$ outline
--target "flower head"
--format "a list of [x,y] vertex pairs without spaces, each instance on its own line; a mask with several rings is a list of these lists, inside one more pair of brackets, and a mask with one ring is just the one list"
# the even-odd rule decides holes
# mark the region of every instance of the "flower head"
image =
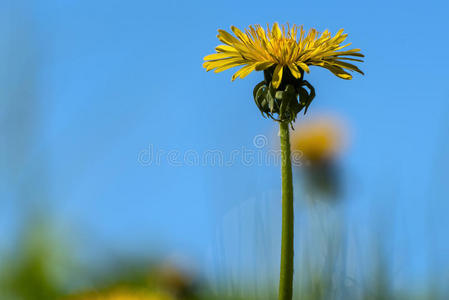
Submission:
[[217,53],[206,56],[203,66],[209,71],[215,69],[215,72],[220,72],[233,67],[244,66],[232,76],[232,80],[245,77],[254,70],[260,71],[272,68],[272,85],[277,89],[280,85],[284,74],[289,73],[297,79],[302,78],[304,72],[310,73],[309,66],[319,66],[327,69],[337,76],[344,79],[352,79],[352,75],[346,70],[363,73],[359,68],[347,61],[363,62],[359,58],[365,56],[359,53],[360,49],[342,50],[351,44],[341,45],[347,37],[342,28],[333,38],[327,29],[321,34],[313,28],[306,34],[302,26],[279,25],[275,22],[271,29],[268,24],[266,32],[261,25],[250,26],[244,32],[233,26],[231,28],[235,36],[223,30],[219,30],[218,39],[225,44],[216,47]]
[[346,130],[342,122],[335,118],[325,116],[300,123],[294,131],[292,131],[291,140],[292,150],[299,151],[301,152],[303,157],[308,163],[321,165],[324,163],[334,160],[341,151],[345,144]]

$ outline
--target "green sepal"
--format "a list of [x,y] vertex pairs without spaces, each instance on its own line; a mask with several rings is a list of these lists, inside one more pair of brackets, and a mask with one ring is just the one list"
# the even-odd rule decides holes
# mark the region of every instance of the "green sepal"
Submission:
[[272,85],[272,83],[270,82],[267,93],[266,98],[268,105],[269,112],[272,114],[275,113],[276,99],[275,94],[276,96],[276,91]]
[[315,97],[316,95],[314,87],[307,81],[305,80],[303,80],[303,84],[309,88],[310,92],[309,94],[308,92],[308,97],[307,102],[305,106],[304,114],[306,114],[307,111],[309,106]]
[[315,91],[312,85],[308,82],[304,80],[291,81],[287,81],[276,89],[271,82],[267,82],[267,72],[264,72],[265,80],[259,83],[254,87],[253,92],[254,100],[261,113],[265,118],[268,117],[280,122],[288,122],[292,124],[295,120],[299,112],[304,109],[304,114],[306,113],[308,108],[315,96]]
[[283,100],[284,95],[284,91],[277,91],[275,94],[275,98],[279,100]]
[[261,88],[265,86],[266,86],[266,85],[265,81],[262,81],[258,83],[253,90],[253,95],[254,99],[257,99],[257,93],[260,89]]

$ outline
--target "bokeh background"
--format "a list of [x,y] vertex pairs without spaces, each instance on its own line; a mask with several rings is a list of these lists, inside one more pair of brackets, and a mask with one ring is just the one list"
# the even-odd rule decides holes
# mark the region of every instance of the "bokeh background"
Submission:
[[[340,194],[324,196],[338,199],[322,201],[307,190],[304,170],[295,170],[296,232],[296,290],[298,299],[393,299],[398,298],[447,299],[449,272],[449,201],[449,119],[447,13],[449,6],[445,1],[296,1],[167,1],[0,0],[0,259],[1,299],[52,299],[89,290],[101,290],[145,272],[162,278],[166,267],[196,283],[206,299],[232,297],[275,299],[280,239],[280,165],[245,161],[241,154],[248,149],[263,156],[278,147],[276,122],[262,118],[252,99],[252,88],[262,77],[256,71],[244,80],[230,81],[232,70],[217,74],[205,73],[201,60],[217,46],[216,29],[276,22],[304,24],[306,28],[329,29],[333,33],[343,27],[349,34],[349,40],[367,56],[361,67],[366,76],[355,75],[352,81],[344,81],[317,67],[307,77],[318,93],[306,116],[299,116],[300,122],[318,117],[342,120],[346,143],[336,160]],[[217,161],[216,153],[222,153],[225,162]],[[237,158],[229,163],[232,152],[237,150]]]

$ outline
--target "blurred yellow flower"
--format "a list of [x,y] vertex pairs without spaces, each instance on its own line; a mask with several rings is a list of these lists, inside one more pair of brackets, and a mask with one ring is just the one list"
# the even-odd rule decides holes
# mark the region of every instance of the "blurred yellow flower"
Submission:
[[138,291],[126,290],[115,290],[110,292],[98,293],[92,293],[81,296],[74,297],[68,299],[73,300],[174,300],[172,297],[164,293],[156,292],[151,292],[136,290]]
[[345,128],[340,120],[330,117],[320,117],[297,124],[291,134],[291,142],[292,150],[301,152],[305,161],[312,163],[319,163],[334,159],[341,150],[345,143]]
[[298,79],[302,77],[304,71],[309,73],[309,66],[319,66],[327,69],[337,76],[344,79],[352,79],[352,75],[344,70],[348,70],[363,73],[358,67],[345,61],[363,62],[364,61],[353,57],[365,57],[359,53],[360,49],[355,49],[339,51],[351,44],[341,45],[348,35],[343,33],[343,29],[339,30],[333,38],[328,30],[320,34],[317,30],[311,29],[306,36],[303,26],[279,25],[275,22],[272,28],[267,25],[267,32],[259,25],[249,26],[244,33],[233,25],[231,28],[236,37],[223,30],[218,30],[218,39],[225,44],[216,47],[217,53],[206,56],[203,66],[208,71],[215,69],[215,72],[220,72],[236,66],[244,66],[232,76],[232,80],[245,77],[254,70],[259,71],[273,67],[273,87],[278,88],[282,80],[283,73],[289,70],[294,77]]

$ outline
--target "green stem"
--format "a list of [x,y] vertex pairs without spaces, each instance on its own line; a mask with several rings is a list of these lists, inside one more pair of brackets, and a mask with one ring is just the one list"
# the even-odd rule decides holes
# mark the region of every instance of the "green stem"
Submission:
[[280,271],[279,294],[279,300],[292,300],[293,284],[293,272],[294,242],[294,219],[293,196],[292,174],[291,157],[289,134],[289,122],[280,122],[280,133],[282,162],[282,231],[281,260]]

